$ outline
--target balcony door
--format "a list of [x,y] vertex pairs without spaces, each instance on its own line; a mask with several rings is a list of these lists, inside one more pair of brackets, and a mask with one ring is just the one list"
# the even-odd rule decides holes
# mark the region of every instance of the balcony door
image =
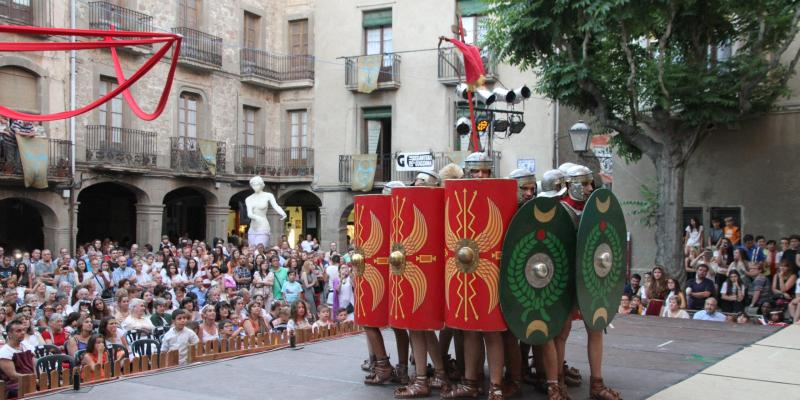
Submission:
[[196,150],[197,145],[196,141],[197,135],[197,114],[201,99],[199,95],[187,92],[182,92],[179,98],[178,133],[178,145],[181,150]]
[[202,4],[202,0],[179,0],[179,26],[199,30],[201,20]]
[[[365,13],[363,22],[365,42],[365,54],[370,55],[387,54],[393,52],[393,37],[391,9],[386,9]],[[383,59],[382,67],[378,79],[379,82],[393,81],[392,67],[393,59],[392,55],[385,55]]]
[[254,13],[244,12],[243,29],[243,47],[250,49],[259,49],[259,33],[260,17]]
[[386,182],[391,180],[392,147],[392,136],[391,109],[382,107],[381,108],[367,109],[364,110],[364,127],[365,137],[363,141],[364,145],[361,150],[367,154],[377,154],[377,159],[375,177],[375,181],[382,182]]
[[289,115],[290,155],[291,160],[304,160],[308,158],[309,137],[308,136],[308,115],[307,110],[293,110],[288,113]]
[[250,167],[255,167],[257,164],[257,158],[258,150],[256,146],[256,120],[258,109],[254,107],[244,106],[243,109],[243,118],[242,131],[239,137],[239,145],[242,146],[241,156],[243,157],[243,165]]
[[[118,95],[109,101],[102,104],[98,107],[98,124],[105,127],[105,136],[100,138],[102,142],[116,146],[120,146],[122,142],[123,114],[122,107],[122,100]],[[117,86],[115,81],[110,78],[103,77],[100,81],[99,94],[102,96],[114,90]]]

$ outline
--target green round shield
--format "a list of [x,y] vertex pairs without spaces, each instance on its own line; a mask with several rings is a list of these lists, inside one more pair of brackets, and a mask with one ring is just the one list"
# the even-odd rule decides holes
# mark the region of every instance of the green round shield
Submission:
[[540,197],[528,202],[517,211],[510,224],[505,237],[502,252],[500,278],[500,304],[509,329],[523,342],[536,345],[543,344],[556,336],[569,318],[574,302],[574,277],[575,231],[569,215],[556,199]]
[[606,328],[616,314],[624,288],[627,256],[626,235],[627,231],[623,212],[617,199],[612,192],[606,189],[599,189],[594,191],[588,200],[583,211],[578,229],[576,259],[577,257],[576,280],[578,305],[587,328],[593,330],[601,330]]

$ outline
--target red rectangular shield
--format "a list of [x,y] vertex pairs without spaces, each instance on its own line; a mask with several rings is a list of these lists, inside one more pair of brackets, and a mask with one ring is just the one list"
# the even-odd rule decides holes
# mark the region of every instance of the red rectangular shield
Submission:
[[354,197],[354,233],[353,242],[355,253],[361,257],[361,262],[353,262],[355,317],[356,324],[366,326],[379,328],[388,326],[388,300],[389,280],[390,200],[390,195],[360,195]]
[[401,187],[392,189],[391,212],[391,241],[390,264],[389,324],[394,328],[417,330],[438,330],[444,328],[444,297],[443,293],[444,263],[443,257],[444,237],[443,223],[444,207],[444,189],[433,187]]
[[517,209],[517,181],[510,179],[462,179],[445,181],[445,224],[446,260],[445,269],[446,323],[448,327],[465,330],[480,331],[505,331],[507,327],[499,306],[499,276],[502,245],[509,224]]

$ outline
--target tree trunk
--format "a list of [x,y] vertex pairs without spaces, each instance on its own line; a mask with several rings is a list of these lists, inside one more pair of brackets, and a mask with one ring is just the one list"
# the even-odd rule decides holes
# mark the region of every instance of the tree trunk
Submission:
[[684,258],[682,233],[685,163],[680,144],[671,141],[664,144],[658,159],[654,160],[657,178],[658,205],[656,219],[655,243],[657,247],[656,258],[656,263],[664,267],[668,275],[683,283],[686,275],[683,263]]

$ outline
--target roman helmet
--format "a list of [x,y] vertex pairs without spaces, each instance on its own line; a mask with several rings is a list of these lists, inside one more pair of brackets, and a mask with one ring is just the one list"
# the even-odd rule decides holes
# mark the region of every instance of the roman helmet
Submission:
[[535,173],[525,169],[516,169],[510,173],[509,178],[517,180],[518,194],[518,199],[521,203],[533,199],[537,194],[537,182]]
[[583,185],[586,183],[594,183],[593,173],[589,168],[581,165],[575,165],[570,167],[566,175],[566,181],[568,185],[568,190],[569,194],[574,200],[582,202],[588,200],[588,195],[584,194],[583,189]]
[[440,180],[438,175],[432,172],[421,171],[416,175],[415,180],[412,186],[424,186],[435,187],[439,186]]
[[542,177],[541,184],[541,192],[537,196],[548,197],[561,197],[566,191],[566,182],[565,175],[560,169],[553,169],[545,172]]
[[490,175],[493,167],[493,163],[490,157],[489,157],[483,152],[474,152],[467,156],[464,160],[465,168],[464,167],[466,173],[469,174],[473,171],[488,170]]
[[386,183],[385,182],[382,192],[382,194],[387,195],[391,194],[392,189],[398,187],[405,187],[406,185],[401,181],[391,181]]

